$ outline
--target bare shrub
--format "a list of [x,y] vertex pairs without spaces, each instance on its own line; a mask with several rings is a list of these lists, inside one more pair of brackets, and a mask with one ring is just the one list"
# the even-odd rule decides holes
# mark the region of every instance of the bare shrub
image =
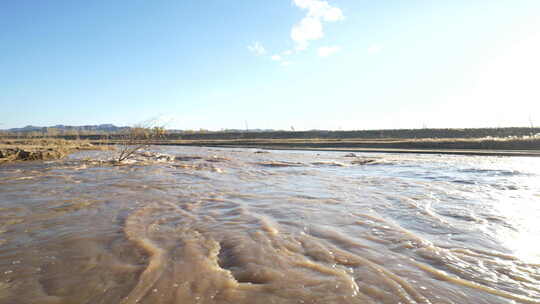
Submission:
[[165,130],[163,127],[135,126],[137,127],[132,127],[122,132],[118,156],[116,158],[117,162],[121,162],[128,159],[133,156],[136,152],[149,146],[153,142],[160,139],[164,138],[165,134]]

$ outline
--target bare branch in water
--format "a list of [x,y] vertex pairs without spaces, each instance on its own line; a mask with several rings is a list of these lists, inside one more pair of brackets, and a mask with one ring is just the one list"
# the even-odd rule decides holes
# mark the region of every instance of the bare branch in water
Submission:
[[120,145],[118,157],[115,159],[119,162],[126,160],[133,156],[136,152],[147,147],[155,140],[164,138],[165,134],[165,130],[164,127],[158,126],[151,127],[149,126],[137,126],[127,129],[123,135],[122,142]]

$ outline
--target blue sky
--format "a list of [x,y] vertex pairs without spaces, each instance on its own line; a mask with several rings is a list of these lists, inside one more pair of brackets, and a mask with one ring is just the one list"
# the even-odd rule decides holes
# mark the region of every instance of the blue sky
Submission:
[[111,123],[118,125],[133,125],[154,118],[169,128],[200,129],[244,128],[246,120],[250,128],[303,129],[357,129],[447,127],[494,127],[540,125],[540,1],[472,1],[330,0],[156,1],[138,0],[122,1],[21,0],[0,2],[0,128],[40,125],[68,124],[73,125]]

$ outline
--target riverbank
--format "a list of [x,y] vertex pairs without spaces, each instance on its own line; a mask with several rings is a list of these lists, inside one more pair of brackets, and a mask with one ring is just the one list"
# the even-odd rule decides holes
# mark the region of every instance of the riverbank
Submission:
[[[152,145],[190,146],[209,147],[240,148],[249,148],[275,150],[337,151],[359,153],[410,153],[433,154],[469,155],[492,156],[517,156],[536,157],[540,156],[540,137],[483,138],[465,138],[397,139],[393,138],[375,139],[328,139],[314,138],[310,139],[298,138],[288,138],[230,139],[216,139],[212,140],[204,139],[173,139],[167,136],[158,140],[144,140],[140,143]],[[43,138],[39,139],[5,139],[0,142],[0,163],[12,161],[39,160],[47,160],[60,159],[73,152],[81,150],[112,149],[114,145],[126,143],[121,140],[110,139],[104,140],[86,140],[51,138]]]
[[0,141],[0,163],[15,161],[48,160],[60,159],[76,151],[85,150],[94,150],[109,149],[110,147],[95,145],[87,141],[77,140],[54,139],[48,138],[43,138],[41,139],[13,139]]
[[[358,139],[235,139],[203,140],[174,140],[168,139],[152,140],[150,144],[159,145],[214,147],[237,148],[248,148],[278,150],[338,151],[348,152],[405,153],[440,154],[469,155],[496,156],[540,156],[540,137],[527,137],[515,138],[477,138],[471,139],[467,138],[455,139],[394,139],[390,138],[374,140]],[[109,139],[108,144],[121,143]],[[100,141],[91,141],[95,144],[104,144]]]

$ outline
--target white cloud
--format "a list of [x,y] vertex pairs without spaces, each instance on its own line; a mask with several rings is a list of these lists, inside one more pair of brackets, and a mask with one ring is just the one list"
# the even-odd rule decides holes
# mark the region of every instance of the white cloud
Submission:
[[308,11],[305,17],[291,29],[291,38],[296,44],[295,49],[299,51],[307,49],[310,41],[317,40],[324,37],[323,22],[334,22],[345,19],[341,10],[341,9],[331,6],[327,1],[317,0],[293,0],[295,5],[300,8]]
[[[291,0],[296,7],[306,11],[305,16],[292,27],[290,32],[290,36],[294,43],[294,48],[267,56],[273,61],[278,62],[283,66],[291,65],[292,62],[285,60],[290,56],[301,51],[306,50],[309,46],[310,42],[321,39],[325,36],[324,29],[325,23],[331,22],[335,22],[345,19],[341,9],[330,5],[327,1],[321,0]],[[263,56],[267,55],[267,51],[260,42],[256,41],[247,47],[250,51],[258,56]],[[336,46],[332,47],[323,47],[318,50],[319,56],[326,57],[338,52],[341,48]]]
[[310,40],[318,40],[324,36],[322,23],[318,18],[307,17],[303,19],[298,24],[294,25],[291,31],[291,37],[296,44],[296,51],[305,50],[308,46]]
[[377,44],[373,44],[369,46],[367,50],[369,54],[374,54],[380,52],[382,50],[382,46]]
[[322,47],[318,49],[318,55],[321,57],[327,57],[336,53],[340,51],[341,49],[341,47],[337,46],[325,46],[327,47]]
[[258,56],[261,56],[266,54],[266,50],[265,49],[262,45],[261,43],[256,41],[257,42],[253,42],[253,44],[248,46],[249,51],[250,51]]
[[329,5],[327,1],[317,0],[294,0],[294,3],[300,8],[308,10],[307,17],[311,17],[321,19],[325,21],[330,22],[338,21],[344,19],[342,12],[339,8],[333,7]]

